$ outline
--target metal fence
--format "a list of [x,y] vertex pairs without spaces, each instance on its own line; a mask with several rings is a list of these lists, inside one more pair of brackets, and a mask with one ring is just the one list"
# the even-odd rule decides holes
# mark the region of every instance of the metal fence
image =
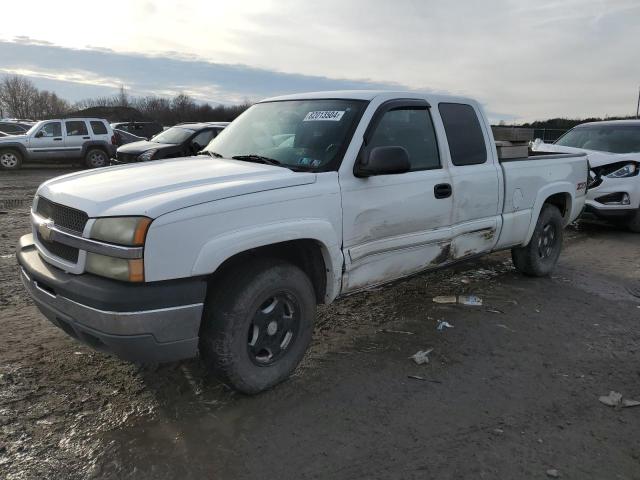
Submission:
[[562,136],[569,129],[560,129],[542,128],[540,129],[534,129],[534,139],[540,138],[546,143],[552,143]]

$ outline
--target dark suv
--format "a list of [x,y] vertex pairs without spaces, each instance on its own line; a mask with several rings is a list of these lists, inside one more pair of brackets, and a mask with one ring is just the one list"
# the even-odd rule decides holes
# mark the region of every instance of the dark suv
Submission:
[[227,126],[229,122],[210,122],[206,123],[191,123],[179,124],[164,131],[147,141],[135,142],[120,146],[117,150],[115,159],[111,161],[112,165],[155,160],[196,155],[201,150]]
[[110,124],[115,131],[115,129],[124,131],[136,136],[146,138],[144,139],[149,139],[154,136],[163,131],[163,126],[156,122],[118,122]]

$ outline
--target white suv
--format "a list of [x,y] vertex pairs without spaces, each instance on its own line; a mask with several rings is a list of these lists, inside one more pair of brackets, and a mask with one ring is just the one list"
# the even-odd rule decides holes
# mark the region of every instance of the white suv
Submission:
[[89,168],[106,166],[110,157],[114,154],[116,149],[115,138],[112,128],[106,120],[94,118],[69,118],[65,119],[46,120],[38,122],[25,133],[18,135],[12,135],[0,138],[0,168],[9,169],[19,169],[23,162],[35,161],[80,160]]

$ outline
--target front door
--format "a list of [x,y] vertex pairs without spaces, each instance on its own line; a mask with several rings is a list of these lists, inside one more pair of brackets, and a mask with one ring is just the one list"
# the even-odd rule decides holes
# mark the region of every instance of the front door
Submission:
[[354,175],[341,175],[340,180],[343,203],[343,242],[346,270],[343,280],[343,293],[403,277],[447,262],[449,257],[451,234],[452,197],[450,176],[440,153],[428,104],[421,100],[394,100],[381,105],[372,120],[365,137],[365,147],[370,148],[376,146],[401,146],[407,150],[411,166],[410,172],[358,178]]
[[31,158],[42,159],[52,159],[63,158],[64,154],[64,142],[62,132],[62,124],[58,121],[51,121],[43,124],[40,128],[29,140],[29,150]]

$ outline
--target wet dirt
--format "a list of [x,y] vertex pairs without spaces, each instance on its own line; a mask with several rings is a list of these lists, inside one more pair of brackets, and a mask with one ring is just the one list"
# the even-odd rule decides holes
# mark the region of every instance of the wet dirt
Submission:
[[[0,479],[52,478],[219,479],[277,478],[281,479],[541,478],[552,468],[568,479],[640,479],[640,409],[612,409],[597,400],[613,389],[630,398],[640,398],[640,299],[632,294],[640,283],[640,237],[609,226],[583,223],[567,231],[565,249],[553,277],[535,280],[515,273],[507,253],[494,254],[479,260],[344,298],[332,305],[320,307],[312,348],[290,380],[255,398],[236,394],[209,376],[198,360],[157,367],[132,365],[84,347],[47,322],[28,299],[18,279],[13,250],[18,238],[29,230],[28,207],[38,183],[68,170],[25,170],[14,174],[0,173]],[[435,304],[433,296],[471,294],[483,297],[482,307]],[[416,365],[408,356],[433,347],[428,364]],[[454,328],[436,331],[438,320],[448,321]],[[2,204],[7,199],[24,199],[23,203]]]

